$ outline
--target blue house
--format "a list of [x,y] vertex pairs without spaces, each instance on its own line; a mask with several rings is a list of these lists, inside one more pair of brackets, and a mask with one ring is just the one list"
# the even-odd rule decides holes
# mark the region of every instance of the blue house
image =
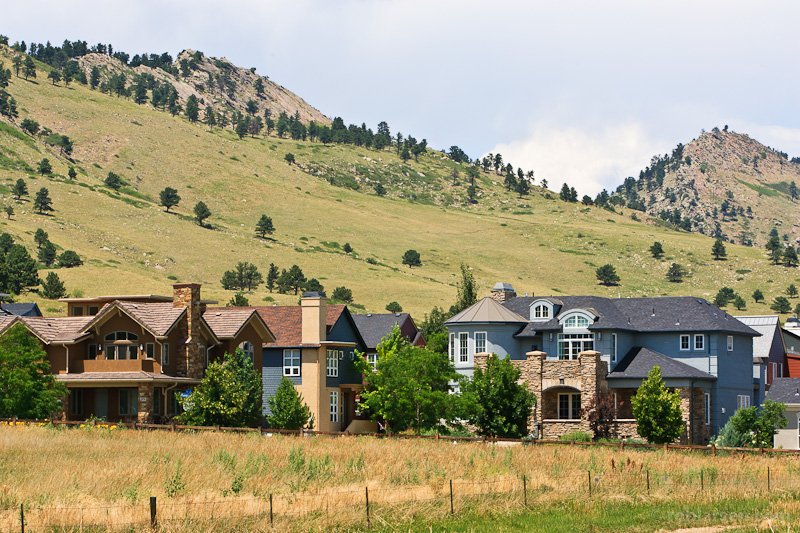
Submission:
[[542,438],[553,438],[577,430],[588,431],[587,415],[592,398],[603,393],[613,393],[620,404],[616,432],[621,436],[635,436],[635,426],[629,401],[650,370],[658,364],[666,385],[680,392],[685,423],[684,441],[704,444],[721,428],[737,408],[754,403],[753,362],[753,338],[761,334],[701,298],[681,297],[609,299],[595,296],[517,297],[509,284],[497,284],[490,295],[445,323],[449,333],[451,356],[459,373],[470,375],[474,367],[484,364],[487,354],[508,355],[520,368],[531,389],[537,396],[537,404],[531,421],[534,434]]

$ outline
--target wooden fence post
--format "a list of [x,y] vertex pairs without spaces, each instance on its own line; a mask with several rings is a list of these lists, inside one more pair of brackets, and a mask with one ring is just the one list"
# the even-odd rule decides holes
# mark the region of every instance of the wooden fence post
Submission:
[[271,492],[269,496],[270,512],[270,527],[273,527],[273,496]]
[[527,476],[523,475],[523,490],[524,502],[524,506],[527,507],[527,496],[526,481],[526,477]]
[[712,442],[711,445],[712,456],[716,456],[716,447],[715,443]]
[[647,491],[648,497],[650,494],[650,486],[649,473],[649,469],[648,471],[647,469],[646,474]]
[[591,476],[591,470],[589,470],[588,473],[588,487],[589,497],[591,497],[592,490],[591,481],[592,483]]
[[24,503],[20,503],[20,513],[21,529],[21,533],[25,533],[25,528],[24,507]]
[[453,500],[453,491],[452,478],[449,482],[450,488],[450,503],[451,515],[455,514],[454,513]]
[[702,468],[700,474],[701,488],[701,492],[704,491],[704,478],[703,471]]
[[768,465],[767,470],[767,480],[768,492],[769,492],[771,487],[770,478],[770,468]]
[[365,487],[366,510],[367,523],[367,527],[370,528],[370,521],[369,502],[368,487],[369,486]]
[[156,529],[157,525],[157,500],[155,496],[150,496],[150,525],[152,529]]

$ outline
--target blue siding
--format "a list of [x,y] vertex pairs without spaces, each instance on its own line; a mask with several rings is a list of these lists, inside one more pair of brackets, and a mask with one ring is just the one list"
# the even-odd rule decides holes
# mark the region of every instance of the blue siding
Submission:
[[344,356],[339,362],[339,378],[330,378],[326,377],[326,386],[331,387],[335,387],[341,384],[353,384],[357,385],[362,383],[362,378],[361,373],[356,370],[354,363],[354,351],[357,350],[363,353],[366,351],[366,347],[360,338],[351,319],[348,315],[348,311],[344,310],[326,337],[330,341],[348,342],[357,343],[355,348],[348,347],[336,348],[344,351]]

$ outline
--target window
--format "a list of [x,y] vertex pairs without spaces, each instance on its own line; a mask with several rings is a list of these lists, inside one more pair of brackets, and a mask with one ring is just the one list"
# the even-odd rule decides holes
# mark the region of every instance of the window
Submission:
[[594,334],[558,334],[558,359],[562,360],[577,359],[580,352],[594,349]]
[[680,350],[682,351],[686,351],[690,349],[690,336],[688,335],[680,335]]
[[732,335],[728,335],[727,338],[727,350],[728,352],[732,352],[733,350],[733,337]]
[[181,395],[180,391],[173,390],[169,392],[169,415],[175,415],[180,414],[183,410],[181,405],[178,400],[179,395]]
[[338,422],[338,413],[339,415],[338,407],[339,403],[338,398],[338,391],[331,391],[330,394],[330,420],[333,424]]
[[704,400],[705,422],[706,425],[711,425],[711,396],[709,392],[705,392],[704,395]]
[[72,309],[72,316],[83,316],[84,314],[84,310],[83,306],[74,306]]
[[200,344],[199,347],[201,354],[203,363],[203,367],[207,369],[209,361],[208,358],[208,351],[205,345]]
[[87,359],[91,360],[95,360],[97,357],[99,349],[99,346],[95,344],[89,344],[88,346]]
[[83,391],[79,389],[72,389],[70,392],[70,413],[73,415],[83,415]]
[[704,335],[700,334],[696,334],[694,337],[694,349],[697,350],[703,350],[704,348]]
[[162,389],[160,388],[154,388],[153,397],[153,415],[161,415]]
[[578,393],[569,393],[567,394],[563,393],[558,395],[559,403],[559,419],[580,419],[581,395]]
[[486,352],[486,336],[487,336],[486,332],[475,332],[475,353],[482,353]]
[[469,333],[459,333],[459,362],[468,362],[468,347]]
[[155,345],[152,343],[149,343],[145,344],[145,357],[148,359],[154,359],[155,353]]
[[782,363],[774,363],[772,364],[773,370],[773,379],[782,377]]
[[338,350],[328,349],[326,352],[326,377],[338,377]]
[[373,370],[377,369],[376,368],[378,357],[377,353],[368,353],[366,357],[367,361]]
[[563,326],[565,328],[588,328],[589,324],[588,320],[585,316],[579,315],[573,315],[566,319]]
[[617,335],[616,333],[612,333],[612,347],[611,358],[612,362],[616,362],[617,360]]
[[254,360],[254,354],[255,352],[253,344],[247,341],[243,341],[239,346],[239,350],[240,348],[244,354],[252,361]]
[[92,305],[88,306],[88,310],[87,315],[92,316],[97,315],[99,311],[99,306],[90,306]]
[[550,314],[550,310],[548,306],[543,304],[539,304],[534,307],[534,318],[549,318]]
[[300,349],[285,349],[283,352],[283,376],[300,376]]
[[138,389],[119,389],[119,415],[124,416],[136,415],[138,411]]
[[450,360],[454,362],[455,358],[455,333],[450,333],[449,336],[449,352]]
[[163,346],[162,344],[162,365],[168,365],[170,361],[169,356],[169,346],[168,344],[164,344]]
[[737,409],[750,407],[750,396],[748,395],[738,395],[737,398]]
[[107,344],[105,346],[105,360],[132,360],[138,358],[138,335],[128,332],[122,331],[118,331],[107,334],[104,339]]

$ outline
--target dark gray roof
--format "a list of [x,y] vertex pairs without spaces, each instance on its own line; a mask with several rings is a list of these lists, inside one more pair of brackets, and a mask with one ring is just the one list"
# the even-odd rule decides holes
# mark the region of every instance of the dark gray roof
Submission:
[[656,365],[660,367],[662,378],[693,378],[709,380],[716,380],[716,377],[660,353],[641,347],[633,347],[607,377],[608,379],[619,378],[646,378],[651,369]]
[[[598,319],[588,327],[592,331],[611,330],[627,330],[641,332],[660,332],[711,331],[731,333],[756,337],[760,334],[737,319],[701,298],[691,297],[661,297],[616,299],[593,296],[564,296],[558,298],[563,304],[554,309],[554,314],[558,315],[572,309],[590,309],[598,315]],[[508,300],[503,304],[516,313],[526,317],[530,316],[529,307],[533,301],[542,299],[557,300],[554,298],[516,297]],[[534,336],[538,331],[559,330],[558,322],[554,317],[548,321],[528,323],[516,336]]]
[[778,402],[789,404],[800,404],[800,378],[774,378],[765,398]]
[[[395,324],[399,325],[401,328],[405,321],[410,319],[409,313],[390,313],[386,314],[353,314],[351,315],[358,331],[366,344],[367,348],[375,348],[386,335],[390,334]],[[416,339],[408,339],[412,342]]]
[[42,314],[36,303],[2,303],[0,306],[0,315],[9,315],[26,316],[41,317]]

